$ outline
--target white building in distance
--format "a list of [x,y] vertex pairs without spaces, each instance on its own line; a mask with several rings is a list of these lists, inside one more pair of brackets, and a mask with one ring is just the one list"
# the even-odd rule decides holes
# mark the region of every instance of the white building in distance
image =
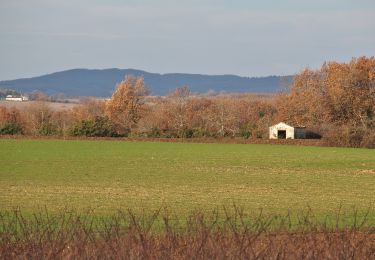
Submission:
[[28,101],[28,98],[24,96],[18,97],[10,95],[7,95],[5,100],[8,101],[16,101],[20,102],[24,101]]
[[306,137],[306,131],[305,127],[294,127],[286,124],[282,122],[279,123],[270,127],[269,128],[269,139],[305,139]]

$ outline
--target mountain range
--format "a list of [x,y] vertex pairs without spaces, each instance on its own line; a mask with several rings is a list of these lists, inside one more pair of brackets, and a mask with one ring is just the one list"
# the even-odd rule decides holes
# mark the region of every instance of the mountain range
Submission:
[[161,74],[132,69],[105,69],[101,70],[93,69],[73,69],[36,77],[2,81],[0,81],[0,88],[12,89],[22,93],[30,93],[36,90],[41,91],[49,95],[53,95],[62,93],[68,96],[86,96],[107,97],[111,95],[115,88],[116,84],[120,82],[127,75],[140,76],[144,77],[145,83],[150,90],[152,95],[165,95],[177,87],[188,86],[192,92],[205,93],[209,91],[214,92],[241,93],[247,92],[260,93],[274,93],[279,91],[284,88],[292,82],[292,76],[243,77],[232,75],[212,75],[190,74],[177,73]]

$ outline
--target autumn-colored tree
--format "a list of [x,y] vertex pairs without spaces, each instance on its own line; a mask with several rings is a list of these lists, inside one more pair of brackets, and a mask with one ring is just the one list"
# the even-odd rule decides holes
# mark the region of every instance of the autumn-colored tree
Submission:
[[154,100],[146,105],[145,104],[144,111],[142,118],[138,121],[138,128],[139,134],[145,136],[154,137],[158,137],[172,129],[171,124],[171,120],[169,112],[170,102],[167,101],[166,98],[160,98]]
[[105,105],[106,105],[104,101],[93,98],[87,98],[80,104],[74,107],[73,106],[72,112],[73,116],[76,121],[88,120],[92,120],[98,117],[101,117],[105,115]]
[[293,84],[290,89],[290,93],[281,93],[277,101],[277,105],[279,116],[278,120],[285,121],[294,125],[304,125],[308,126],[320,124],[327,121],[327,112],[321,103],[325,101],[325,89],[322,83],[322,76],[319,70],[315,70],[305,69],[295,76]]
[[29,105],[24,111],[27,122],[27,133],[37,135],[56,135],[56,126],[52,123],[52,118],[54,111],[47,102],[36,102]]
[[7,111],[8,112],[6,107],[1,106],[0,109],[0,128],[3,124],[7,123],[7,113],[8,115]]
[[289,93],[280,96],[278,101],[279,119],[283,120],[296,124],[302,124],[309,127],[320,128],[322,132],[327,132],[327,136],[340,136],[337,140],[346,140],[343,145],[359,146],[369,131],[374,131],[375,123],[375,57],[361,57],[359,58],[354,58],[348,63],[344,63],[330,62],[323,64],[321,68],[317,70],[305,69],[295,77]]
[[327,64],[322,67],[322,74],[324,75],[323,84],[326,88],[325,94],[327,98],[325,104],[328,113],[329,121],[340,124],[349,124],[356,127],[361,127],[365,129],[373,126],[375,102],[375,80],[374,76],[375,70],[375,58],[360,57],[353,59],[348,64],[332,62]]
[[148,90],[144,83],[143,77],[128,76],[117,85],[116,89],[111,98],[106,104],[105,111],[106,114],[111,121],[116,127],[120,134],[125,134],[135,128],[142,115],[144,107],[144,97],[148,94]]
[[219,98],[214,99],[214,103],[213,104],[208,112],[210,116],[210,127],[212,132],[216,135],[223,137],[227,135],[234,136],[238,130],[235,125],[235,114],[233,113],[235,109],[235,101],[227,97]]
[[182,86],[184,87],[178,87],[167,96],[171,99],[170,100],[169,113],[173,121],[173,125],[176,129],[180,129],[181,130],[187,127],[187,110],[186,112],[187,103],[189,100],[191,93],[190,89],[186,86]]
[[235,121],[236,125],[235,128],[239,130],[239,135],[246,138],[260,138],[268,136],[268,127],[272,124],[274,115],[276,114],[276,108],[272,103],[259,100],[253,97],[243,99],[239,99],[236,103],[235,108]]
[[[210,97],[203,96],[175,95],[169,95],[168,97],[159,99],[149,103],[148,108],[148,112],[138,124],[138,129],[147,136],[186,137],[238,136],[249,137],[262,137],[270,124],[275,113],[275,107],[267,102],[259,101],[257,97],[244,95],[230,95]],[[181,93],[178,89],[175,93]],[[189,93],[184,90],[183,93]]]
[[62,110],[60,111],[55,111],[52,116],[51,120],[51,124],[52,123],[56,129],[56,130],[54,134],[61,135],[67,135],[69,130],[76,121],[71,110]]
[[0,107],[0,134],[10,135],[17,134],[21,134],[23,133],[24,121],[21,114],[19,110],[15,108],[12,108],[8,109],[4,107]]
[[186,105],[186,123],[188,128],[193,129],[193,137],[200,137],[211,136],[211,132],[210,125],[212,121],[212,116],[210,113],[212,107],[214,103],[212,99],[204,98],[197,97],[190,100]]
[[355,126],[360,126],[366,128],[372,125],[375,102],[375,80],[374,76],[375,70],[375,61],[374,57],[369,58],[363,57],[353,59],[348,63],[342,63],[332,62],[326,63],[318,70],[305,69],[296,76],[290,90],[290,94],[285,95],[280,98],[278,106],[280,108],[280,112],[286,120],[309,125],[313,124],[332,123],[338,125],[349,124]]

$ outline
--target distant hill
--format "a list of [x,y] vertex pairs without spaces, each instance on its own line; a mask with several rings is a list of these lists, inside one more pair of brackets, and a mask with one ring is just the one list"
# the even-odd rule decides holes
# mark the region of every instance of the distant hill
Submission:
[[210,90],[217,92],[243,93],[244,92],[269,93],[276,92],[292,82],[292,76],[279,76],[257,77],[251,78],[232,75],[211,75],[189,74],[176,73],[170,74],[164,74],[150,73],[145,71],[130,69],[106,69],[102,70],[82,69],[69,70],[36,77],[4,81],[0,81],[0,88],[13,89],[22,92],[30,92],[38,90],[50,95],[62,93],[68,96],[89,96],[106,97],[111,95],[117,83],[121,81],[126,75],[143,76],[146,84],[151,91],[151,95],[165,95],[177,87],[187,85],[194,92],[204,93]]

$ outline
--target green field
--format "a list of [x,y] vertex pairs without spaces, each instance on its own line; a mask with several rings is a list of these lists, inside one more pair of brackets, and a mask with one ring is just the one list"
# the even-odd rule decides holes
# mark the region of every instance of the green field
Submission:
[[353,208],[364,210],[374,207],[375,197],[375,150],[274,145],[206,144],[147,142],[36,140],[4,140],[0,141],[0,210],[20,207],[26,211],[32,212],[44,207],[52,211],[68,208],[79,210],[93,209],[100,214],[109,214],[119,209],[153,210],[165,206],[180,217],[195,209],[210,211],[217,207],[235,204],[249,211],[262,209],[268,213],[284,213],[289,210],[298,211],[311,207],[315,214],[322,215],[334,212],[340,207],[349,211]]

